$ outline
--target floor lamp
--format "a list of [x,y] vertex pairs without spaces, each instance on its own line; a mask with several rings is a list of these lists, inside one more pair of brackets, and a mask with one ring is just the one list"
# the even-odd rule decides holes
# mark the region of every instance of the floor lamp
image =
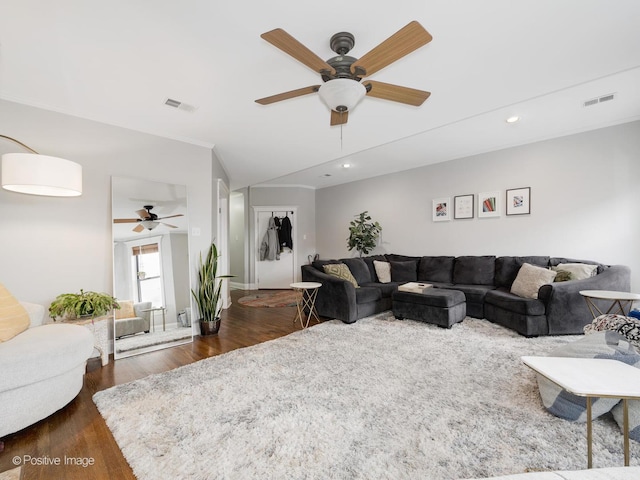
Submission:
[[23,147],[31,153],[7,153],[2,155],[1,176],[2,188],[15,192],[36,195],[69,197],[70,196],[80,196],[82,192],[82,167],[77,163],[63,159],[39,154],[34,150],[23,143],[11,137],[0,134],[0,138],[6,139]]

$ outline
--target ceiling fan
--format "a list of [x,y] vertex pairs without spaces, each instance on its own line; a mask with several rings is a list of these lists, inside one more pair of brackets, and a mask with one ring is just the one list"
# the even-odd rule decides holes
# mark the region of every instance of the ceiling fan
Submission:
[[358,59],[346,55],[353,47],[355,43],[354,35],[347,32],[340,32],[331,37],[330,48],[339,55],[324,61],[293,37],[280,28],[264,33],[261,37],[308,67],[319,73],[325,83],[301,88],[256,100],[258,104],[266,105],[284,100],[317,92],[331,110],[330,125],[339,125],[347,123],[348,113],[365,95],[415,106],[420,106],[430,96],[430,92],[410,88],[376,81],[361,79],[374,73],[430,42],[433,38],[418,21],[413,21]]
[[146,205],[141,209],[136,211],[140,218],[132,218],[128,219],[126,218],[114,219],[112,223],[138,223],[138,225],[132,230],[139,233],[145,230],[152,230],[161,224],[171,228],[177,228],[176,226],[163,222],[158,221],[164,219],[184,216],[183,214],[179,214],[163,217],[159,217],[151,211],[154,207],[150,205]]

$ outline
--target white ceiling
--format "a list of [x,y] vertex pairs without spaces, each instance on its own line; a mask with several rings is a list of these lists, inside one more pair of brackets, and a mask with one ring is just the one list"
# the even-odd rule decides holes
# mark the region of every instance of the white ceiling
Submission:
[[[399,0],[394,1],[326,0],[309,6],[298,0],[215,2],[211,0],[113,0],[105,3],[80,0],[0,0],[0,98],[214,148],[230,177],[232,189],[264,183],[327,186],[516,145],[640,119],[640,2],[636,0]],[[344,128],[329,126],[329,111],[314,94],[262,107],[255,99],[319,83],[319,75],[260,38],[260,34],[280,26],[323,59],[334,56],[327,43],[335,32],[350,31],[357,41],[350,55],[360,57],[412,20],[418,20],[433,36],[432,42],[373,75],[371,79],[431,91],[431,97],[419,108],[367,97],[351,112]],[[584,108],[584,100],[616,92],[616,100]],[[167,97],[195,107],[192,112],[163,105]],[[506,116],[520,114],[521,122],[508,126]],[[346,160],[354,165],[348,171],[340,167]]]

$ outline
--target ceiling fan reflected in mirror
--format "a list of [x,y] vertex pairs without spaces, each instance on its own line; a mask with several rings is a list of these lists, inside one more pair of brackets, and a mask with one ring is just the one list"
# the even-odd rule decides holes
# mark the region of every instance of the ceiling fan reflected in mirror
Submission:
[[325,61],[319,57],[289,34],[280,28],[264,33],[261,37],[305,65],[321,75],[324,84],[305,87],[256,100],[260,104],[265,105],[317,92],[323,101],[331,110],[331,125],[341,125],[347,123],[349,113],[365,95],[415,106],[420,106],[430,96],[430,92],[371,80],[362,80],[430,42],[433,38],[418,21],[413,21],[358,59],[347,55],[355,44],[354,36],[346,31],[333,35],[330,41],[330,47],[338,55]]
[[171,228],[178,228],[175,226],[164,222],[160,222],[160,220],[184,216],[183,214],[179,214],[162,217],[159,217],[151,211],[154,207],[151,205],[146,205],[141,209],[136,211],[139,217],[140,218],[126,218],[114,219],[113,223],[117,224],[122,223],[139,223],[132,230],[135,232],[139,233],[145,230],[152,230],[161,224]]

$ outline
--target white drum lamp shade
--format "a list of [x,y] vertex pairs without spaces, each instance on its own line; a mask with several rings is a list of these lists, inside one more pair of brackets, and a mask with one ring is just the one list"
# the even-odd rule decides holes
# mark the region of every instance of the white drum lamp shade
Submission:
[[366,88],[359,82],[354,80],[337,78],[329,81],[320,86],[318,93],[325,104],[332,110],[338,112],[351,111],[362,99],[366,94]]
[[63,197],[78,196],[82,194],[82,166],[71,161],[55,157],[31,153],[7,153],[2,156],[1,180],[3,188],[10,191],[28,194],[50,196],[59,196]]

